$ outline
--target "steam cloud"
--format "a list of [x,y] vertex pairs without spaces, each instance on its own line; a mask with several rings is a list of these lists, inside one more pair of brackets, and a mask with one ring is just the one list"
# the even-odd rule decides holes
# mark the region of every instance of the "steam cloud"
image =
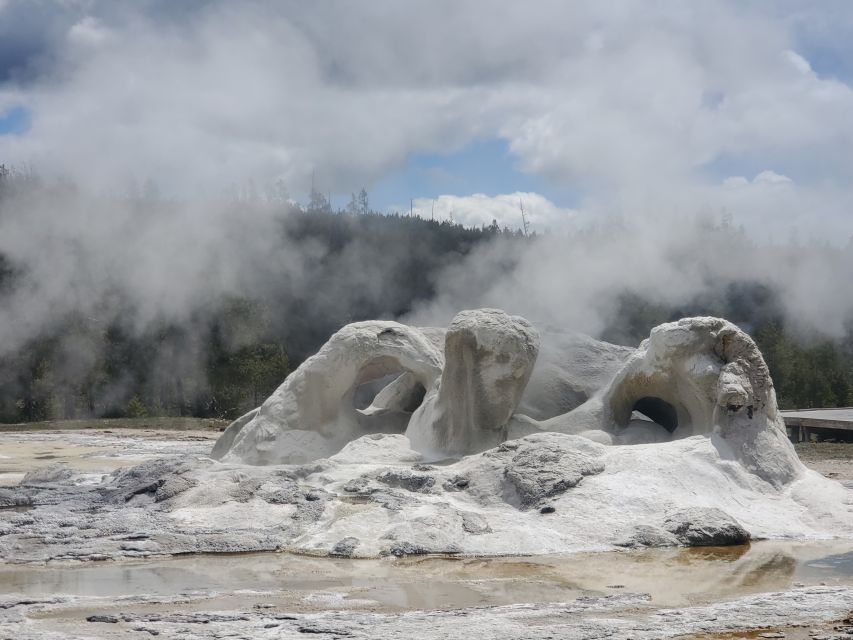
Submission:
[[[853,311],[848,281],[853,271],[849,203],[853,201],[853,94],[847,69],[815,70],[808,54],[817,38],[841,60],[849,58],[851,13],[843,2],[790,11],[783,5],[762,9],[729,2],[686,8],[680,3],[538,3],[535,11],[523,3],[472,1],[335,3],[227,2],[0,1],[0,116],[23,107],[31,123],[26,132],[0,135],[0,160],[34,167],[51,182],[66,179],[82,188],[57,187],[4,203],[0,224],[0,251],[25,273],[24,283],[0,302],[0,352],[14,349],[66,312],[97,309],[117,291],[127,298],[138,330],[161,318],[186,321],[210,300],[229,293],[267,295],[284,281],[296,291],[310,286],[322,246],[282,246],[276,208],[255,202],[235,204],[223,196],[252,179],[260,186],[280,180],[296,195],[304,194],[316,169],[337,194],[372,185],[417,153],[450,153],[483,138],[505,140],[519,171],[535,174],[579,194],[569,207],[536,193],[455,194],[415,201],[417,214],[466,223],[520,226],[517,199],[523,197],[535,231],[552,230],[522,250],[497,240],[442,273],[437,298],[409,315],[411,322],[443,324],[460,308],[491,305],[546,323],[598,334],[615,312],[616,295],[628,291],[674,305],[743,278],[766,283],[781,292],[785,310],[797,324],[841,336]],[[359,294],[381,298],[389,274],[372,268],[370,249],[353,245],[335,268],[360,273]],[[122,195],[151,179],[164,197],[151,205]],[[350,304],[351,291],[317,291],[318,307]],[[744,227],[746,235],[716,233],[704,221],[725,217]]]
[[759,244],[744,231],[712,217],[665,214],[647,216],[585,228],[569,234],[549,234],[538,238],[524,251],[516,254],[515,247],[499,241],[478,249],[464,264],[448,268],[438,279],[441,285],[434,300],[418,309],[407,319],[414,324],[445,326],[458,308],[499,307],[533,320],[540,326],[574,330],[597,336],[618,318],[620,296],[631,293],[649,302],[675,307],[691,305],[710,306],[730,285],[743,282],[764,284],[779,295],[780,309],[800,333],[817,333],[837,338],[849,331],[853,313],[853,297],[844,290],[844,274],[853,274],[853,241],[843,249],[823,243],[803,244]]

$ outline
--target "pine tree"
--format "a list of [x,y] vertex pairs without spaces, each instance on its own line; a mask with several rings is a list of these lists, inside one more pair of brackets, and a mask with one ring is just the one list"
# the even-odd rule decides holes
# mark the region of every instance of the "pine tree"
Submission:
[[362,188],[358,195],[358,209],[361,214],[366,214],[370,211],[369,207],[368,194],[364,187]]

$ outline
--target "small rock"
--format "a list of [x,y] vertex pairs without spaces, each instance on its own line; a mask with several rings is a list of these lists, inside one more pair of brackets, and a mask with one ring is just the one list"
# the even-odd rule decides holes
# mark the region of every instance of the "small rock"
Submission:
[[413,471],[405,470],[390,470],[380,473],[377,477],[378,481],[391,487],[400,488],[413,492],[428,492],[435,482],[435,478],[433,476],[418,474],[411,472]]
[[687,546],[720,546],[746,544],[750,539],[750,534],[735,520],[720,509],[712,508],[688,508],[676,512],[670,515],[664,520],[663,528],[678,538],[680,543]]
[[63,463],[55,463],[27,472],[20,482],[20,486],[32,485],[53,484],[65,481],[73,477],[74,473],[72,469],[67,465]]
[[411,502],[411,498],[407,498],[400,494],[389,491],[376,491],[378,492],[371,493],[369,497],[371,501],[391,511],[401,511],[407,502]]
[[352,557],[354,551],[360,542],[358,538],[350,536],[342,539],[336,543],[330,551],[330,555],[341,557]]
[[637,525],[630,536],[623,540],[616,542],[616,546],[636,548],[637,547],[665,547],[678,546],[680,543],[678,538],[669,532],[654,526],[646,525]]
[[327,634],[337,636],[351,636],[352,632],[338,628],[329,628],[317,626],[301,626],[297,627],[297,632],[308,634]]
[[196,485],[195,481],[180,475],[172,474],[163,478],[163,482],[155,491],[154,498],[156,502],[161,502],[167,500],[180,494]]
[[364,477],[360,477],[349,481],[344,485],[343,490],[348,493],[366,493],[369,489],[369,483],[368,479]]
[[118,617],[107,615],[91,615],[86,618],[86,622],[99,623],[118,623],[119,621]]
[[492,530],[485,518],[479,514],[468,512],[464,512],[462,515],[462,526],[464,531],[473,535],[479,535],[492,532]]
[[421,546],[405,541],[394,543],[388,550],[388,554],[398,557],[409,555],[421,555],[428,554],[429,550]]
[[23,507],[34,506],[32,497],[19,492],[0,487],[0,507]]
[[454,475],[443,483],[443,487],[445,491],[461,491],[467,489],[471,481],[466,476],[458,475]]

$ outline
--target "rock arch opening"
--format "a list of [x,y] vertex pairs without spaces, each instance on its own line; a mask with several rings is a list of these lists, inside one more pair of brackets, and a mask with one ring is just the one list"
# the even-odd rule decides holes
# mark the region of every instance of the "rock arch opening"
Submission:
[[651,396],[644,396],[636,401],[633,405],[632,412],[636,412],[647,418],[665,429],[670,433],[674,433],[679,425],[678,412],[673,405],[660,398]]
[[426,394],[426,389],[422,381],[412,372],[403,367],[395,358],[385,356],[371,361],[360,370],[348,396],[357,421],[362,430],[369,433],[405,433],[411,415],[421,404]]
[[362,383],[354,389],[352,398],[353,406],[358,410],[363,411],[369,407],[379,393],[403,374],[403,371],[396,371]]

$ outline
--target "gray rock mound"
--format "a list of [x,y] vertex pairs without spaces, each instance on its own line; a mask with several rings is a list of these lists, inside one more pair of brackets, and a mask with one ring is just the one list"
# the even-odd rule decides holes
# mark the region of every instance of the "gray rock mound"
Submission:
[[414,492],[428,492],[435,483],[435,478],[429,475],[417,473],[407,470],[395,470],[382,471],[377,477],[378,481],[390,487],[405,489]]
[[197,466],[187,459],[160,459],[147,461],[137,466],[119,470],[113,473],[114,481],[99,489],[104,501],[116,504],[124,504],[133,500],[137,502],[141,501],[160,502],[173,497],[195,485],[193,481],[180,476]]
[[554,498],[579,484],[584,477],[601,473],[604,469],[604,464],[600,458],[600,452],[588,447],[586,452],[575,447],[578,441],[566,438],[550,437],[547,433],[504,443],[496,449],[496,456],[508,458],[504,472],[508,485],[508,502],[516,502],[523,509],[533,508],[550,498]]
[[74,472],[68,465],[61,463],[55,463],[27,472],[19,484],[23,486],[32,485],[53,484],[67,481],[73,477]]
[[686,546],[723,546],[744,544],[749,542],[751,536],[736,520],[718,508],[700,508],[696,507],[678,511],[666,517],[663,523],[663,528],[677,538],[680,543]]
[[330,555],[340,557],[352,557],[359,543],[358,538],[350,536],[341,540],[333,546]]
[[616,542],[616,546],[633,548],[642,547],[666,547],[677,546],[681,543],[678,537],[668,531],[652,525],[637,525],[628,537]]

